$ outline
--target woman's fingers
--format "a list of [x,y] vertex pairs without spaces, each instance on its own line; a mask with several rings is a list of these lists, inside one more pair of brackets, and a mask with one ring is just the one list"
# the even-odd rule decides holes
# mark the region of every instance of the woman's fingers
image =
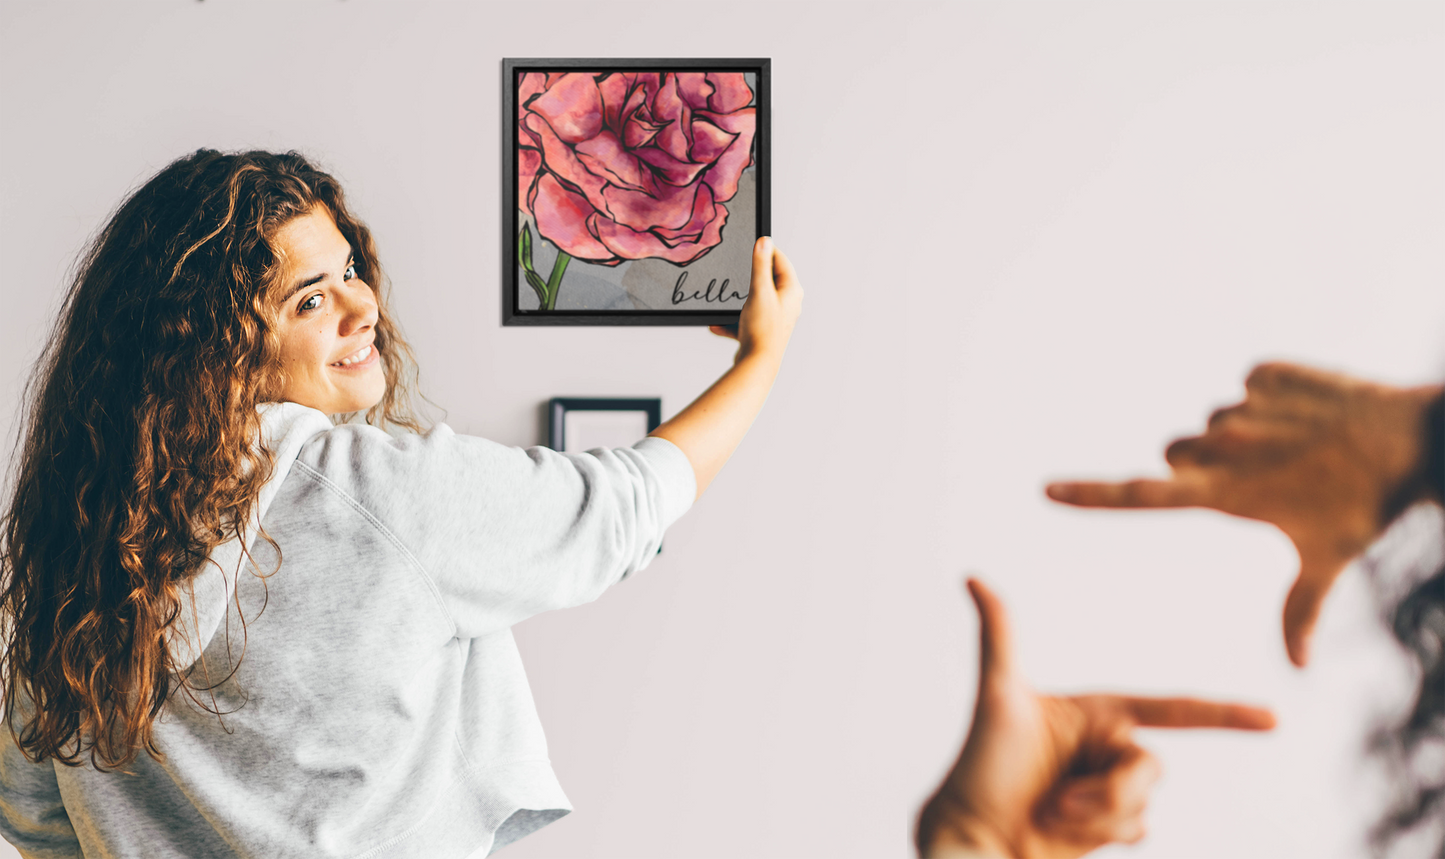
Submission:
[[1078,854],[1111,843],[1135,844],[1146,836],[1143,810],[1131,816],[1116,816],[1086,815],[1079,817],[1069,817],[1059,811],[1041,820],[1042,829],[1051,841],[1063,841],[1076,848],[1072,853]]
[[1191,698],[1156,698],[1119,696],[1115,701],[1132,720],[1140,726],[1168,728],[1215,728],[1245,730],[1269,730],[1276,726],[1275,716],[1269,710],[1245,704],[1209,701]]
[[1107,816],[1117,819],[1137,816],[1143,812],[1147,804],[1150,790],[1162,775],[1162,768],[1157,758],[1141,746],[1131,744],[1123,749],[1113,764],[1103,773],[1085,780],[1094,782],[1094,791],[1102,805],[1101,809]]
[[802,300],[802,288],[797,276],[796,271],[788,258],[781,250],[774,247],[773,260],[773,269],[774,281],[780,296],[793,300]]
[[1213,459],[1211,452],[1211,443],[1208,437],[1198,436],[1178,439],[1170,443],[1166,448],[1164,456],[1167,463],[1173,468],[1177,468],[1183,465],[1198,464],[1204,464]]
[[1279,394],[1295,394],[1333,399],[1349,388],[1358,384],[1355,380],[1338,373],[1300,365],[1281,362],[1270,362],[1258,365],[1250,372],[1245,381],[1246,391],[1252,394],[1274,395]]
[[1227,407],[1216,409],[1209,417],[1206,425],[1208,430],[1214,431],[1227,422],[1249,416],[1256,410],[1256,404],[1247,401]]
[[1075,506],[1109,508],[1172,508],[1200,506],[1205,504],[1204,488],[1198,480],[1166,479],[1139,479],[1121,482],[1058,482],[1047,484],[1046,493],[1050,499]]
[[738,327],[734,325],[730,326],[716,325],[709,326],[709,331],[716,335],[735,340],[739,340]]
[[1142,812],[1147,803],[1149,790],[1163,772],[1156,757],[1140,746],[1131,744],[1123,748],[1106,770],[1096,774],[1074,779],[1060,792],[1058,806],[1061,812],[1076,818],[1086,816],[1116,818],[1133,816]]
[[1099,845],[1110,842],[1134,843],[1144,836],[1143,815],[1149,799],[1149,792],[1163,771],[1156,757],[1138,745],[1130,744],[1122,749],[1105,770],[1091,775],[1075,778],[1066,783],[1055,797],[1049,828],[1052,834],[1061,835],[1076,843]]

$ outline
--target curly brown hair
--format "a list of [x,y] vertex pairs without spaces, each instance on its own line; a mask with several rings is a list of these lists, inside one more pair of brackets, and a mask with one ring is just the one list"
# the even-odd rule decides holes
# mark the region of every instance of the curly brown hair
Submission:
[[[1368,748],[1386,767],[1394,788],[1384,815],[1370,830],[1370,846],[1374,856],[1383,857],[1416,847],[1425,848],[1427,839],[1433,839],[1430,855],[1445,859],[1445,770],[1430,761],[1445,742],[1445,564],[1439,560],[1445,541],[1439,520],[1419,517],[1395,524],[1365,557],[1364,567],[1373,582],[1389,630],[1419,671],[1419,686],[1405,718],[1392,717],[1371,732]],[[1399,490],[1390,518],[1398,517],[1414,502],[1423,500],[1445,506],[1445,395],[1437,395],[1426,409],[1422,442],[1423,456],[1415,475]],[[1438,551],[1423,551],[1427,544]]]
[[202,149],[171,163],[124,201],[82,257],[59,318],[27,389],[28,409],[18,442],[13,492],[0,529],[0,672],[7,725],[27,758],[106,768],[126,766],[142,749],[159,760],[152,723],[178,688],[198,704],[197,691],[215,688],[204,670],[178,664],[167,646],[167,632],[182,611],[184,587],[219,543],[234,536],[247,545],[246,524],[274,462],[261,446],[259,406],[283,390],[273,304],[282,268],[273,240],[282,224],[324,205],[353,249],[358,273],[377,293],[379,317],[374,327],[387,381],[386,395],[364,416],[368,422],[420,428],[410,404],[415,362],[386,309],[376,248],[369,230],[349,213],[338,181],[295,153],[225,153]]

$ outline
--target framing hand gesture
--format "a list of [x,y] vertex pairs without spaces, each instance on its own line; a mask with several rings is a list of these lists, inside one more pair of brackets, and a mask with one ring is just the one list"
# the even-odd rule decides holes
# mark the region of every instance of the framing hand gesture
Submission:
[[1076,857],[1111,841],[1135,842],[1144,836],[1143,812],[1149,789],[1161,771],[1155,757],[1132,741],[1134,727],[1271,729],[1276,721],[1269,711],[1254,707],[1181,698],[1144,698],[1102,694],[1066,697],[1043,696],[1033,691],[1014,665],[1007,618],[1002,602],[980,582],[971,578],[967,583],[980,615],[981,658],[978,694],[973,723],[958,762],[922,812],[917,833],[919,849],[923,856],[974,855],[1009,857]]
[[1377,537],[1393,517],[1426,489],[1417,479],[1424,448],[1424,415],[1429,402],[1440,394],[1440,387],[1395,388],[1296,365],[1277,363],[1258,366],[1247,377],[1245,401],[1212,414],[1204,435],[1174,441],[1164,455],[1174,473],[1169,479],[1119,482],[1071,482],[1050,484],[1046,493],[1055,500],[1084,507],[1135,508],[1204,507],[1277,525],[1294,543],[1302,566],[1285,604],[1283,625],[1287,652],[1297,667],[1307,663],[1309,640],[1325,596],[1342,569]]

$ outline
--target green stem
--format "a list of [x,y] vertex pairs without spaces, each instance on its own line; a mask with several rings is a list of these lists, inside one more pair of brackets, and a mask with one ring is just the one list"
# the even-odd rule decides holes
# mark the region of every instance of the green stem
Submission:
[[542,308],[549,311],[554,309],[560,285],[568,265],[572,257],[559,248],[557,257],[547,282],[547,295]]

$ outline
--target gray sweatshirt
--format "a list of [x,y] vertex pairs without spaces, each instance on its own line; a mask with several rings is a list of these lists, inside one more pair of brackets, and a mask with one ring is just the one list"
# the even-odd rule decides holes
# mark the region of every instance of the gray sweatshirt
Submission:
[[[439,427],[424,435],[393,437],[369,426],[333,426],[322,413],[294,404],[263,406],[266,442],[277,458],[276,470],[258,500],[257,517],[281,548],[280,571],[262,580],[245,565],[237,542],[220,545],[193,583],[191,602],[169,643],[197,687],[216,687],[198,695],[220,718],[177,696],[154,725],[163,764],[142,753],[125,773],[27,762],[8,738],[0,743],[0,833],[28,857],[347,857],[373,859],[480,857],[566,814],[571,808],[550,767],[545,741],[510,627],[535,613],[588,602],[655,556],[665,528],[690,507],[696,482],[686,455],[668,441],[649,437],[630,448],[571,454],[506,447]],[[250,548],[263,571],[276,567],[276,552],[259,539]]]

